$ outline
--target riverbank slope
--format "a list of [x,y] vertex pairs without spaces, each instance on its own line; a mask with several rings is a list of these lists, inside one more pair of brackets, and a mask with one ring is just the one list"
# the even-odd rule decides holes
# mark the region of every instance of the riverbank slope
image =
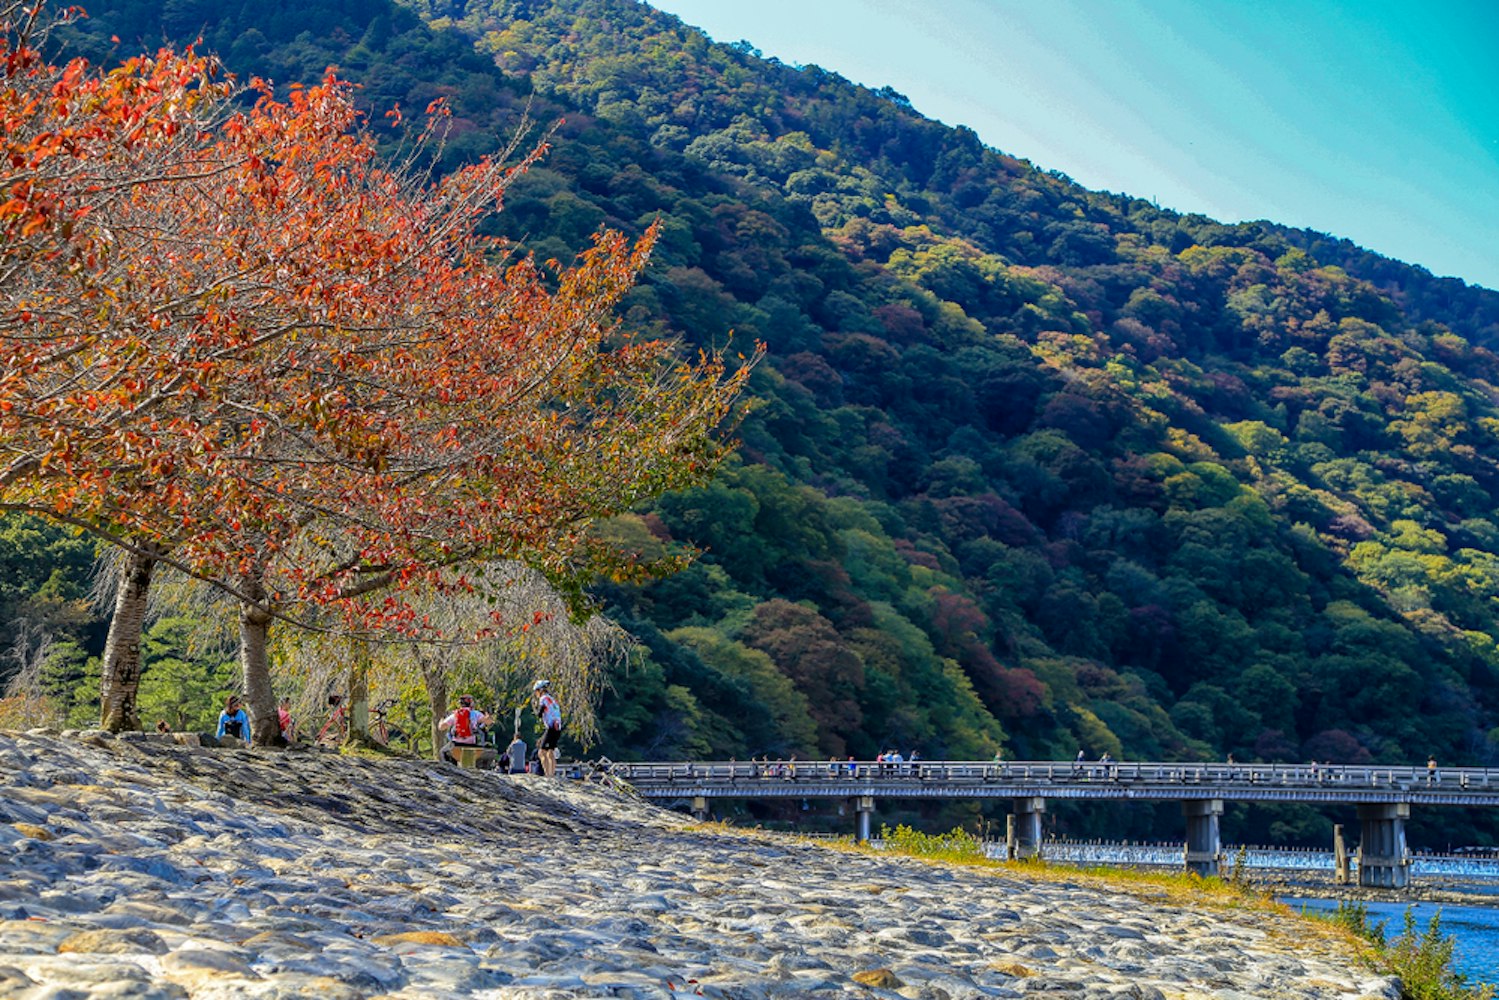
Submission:
[[369,760],[313,751],[204,750],[142,737],[37,734],[0,734],[0,997],[103,998],[481,997],[538,1000],[578,996],[771,998],[811,996],[953,1000],[972,997],[1181,998],[1394,998],[1395,984],[1369,972],[1340,940],[1297,919],[1260,910],[1183,906],[1154,891],[1045,880],[709,829],[616,791],[576,782],[465,771],[400,760]]

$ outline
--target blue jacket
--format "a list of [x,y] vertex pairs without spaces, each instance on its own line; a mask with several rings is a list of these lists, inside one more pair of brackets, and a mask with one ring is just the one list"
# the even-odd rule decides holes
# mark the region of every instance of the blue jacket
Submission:
[[241,708],[231,715],[226,711],[220,712],[216,737],[221,739],[226,733],[226,727],[229,723],[238,722],[241,726],[239,738],[246,742],[250,741],[251,732],[249,719],[245,710]]

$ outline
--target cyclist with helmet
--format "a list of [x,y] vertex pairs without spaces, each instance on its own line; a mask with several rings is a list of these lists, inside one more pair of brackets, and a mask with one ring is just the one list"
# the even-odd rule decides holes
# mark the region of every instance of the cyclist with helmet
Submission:
[[[439,730],[447,735],[447,741],[443,748],[443,758],[457,764],[456,746],[483,746],[480,729],[490,721],[490,716],[474,707],[473,695],[462,695],[459,699],[459,706],[439,722]],[[480,767],[493,765],[495,754],[492,749],[485,747],[478,755],[477,762]]]
[[560,707],[554,696],[550,693],[548,680],[540,679],[532,686],[536,713],[544,729],[537,751],[543,774],[549,777],[554,775],[556,764],[556,748],[561,735],[562,719]]

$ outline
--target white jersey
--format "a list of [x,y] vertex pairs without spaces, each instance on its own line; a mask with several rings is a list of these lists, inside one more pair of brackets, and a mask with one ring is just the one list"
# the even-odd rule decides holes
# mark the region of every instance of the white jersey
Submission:
[[549,693],[543,692],[538,698],[538,714],[544,727],[549,728],[559,728],[562,724],[562,718],[559,704]]

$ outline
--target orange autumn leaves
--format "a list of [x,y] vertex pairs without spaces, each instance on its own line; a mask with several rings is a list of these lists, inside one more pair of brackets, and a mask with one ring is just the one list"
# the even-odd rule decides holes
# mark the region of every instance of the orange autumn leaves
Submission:
[[0,502],[75,522],[130,544],[151,543],[179,567],[270,604],[327,603],[400,627],[401,601],[353,599],[375,589],[429,578],[445,566],[500,556],[524,559],[559,575],[575,569],[588,523],[711,470],[725,447],[713,436],[742,385],[748,365],[731,374],[719,354],[683,361],[668,342],[634,340],[611,320],[613,308],[647,263],[655,232],[634,241],[606,232],[570,267],[553,272],[476,232],[518,174],[544,151],[487,160],[435,181],[420,166],[433,132],[417,135],[393,161],[381,158],[345,84],[332,77],[279,98],[256,81],[249,109],[204,56],[164,50],[101,73],[78,62],[52,66],[23,35],[29,10],[1,2],[0,94]]

